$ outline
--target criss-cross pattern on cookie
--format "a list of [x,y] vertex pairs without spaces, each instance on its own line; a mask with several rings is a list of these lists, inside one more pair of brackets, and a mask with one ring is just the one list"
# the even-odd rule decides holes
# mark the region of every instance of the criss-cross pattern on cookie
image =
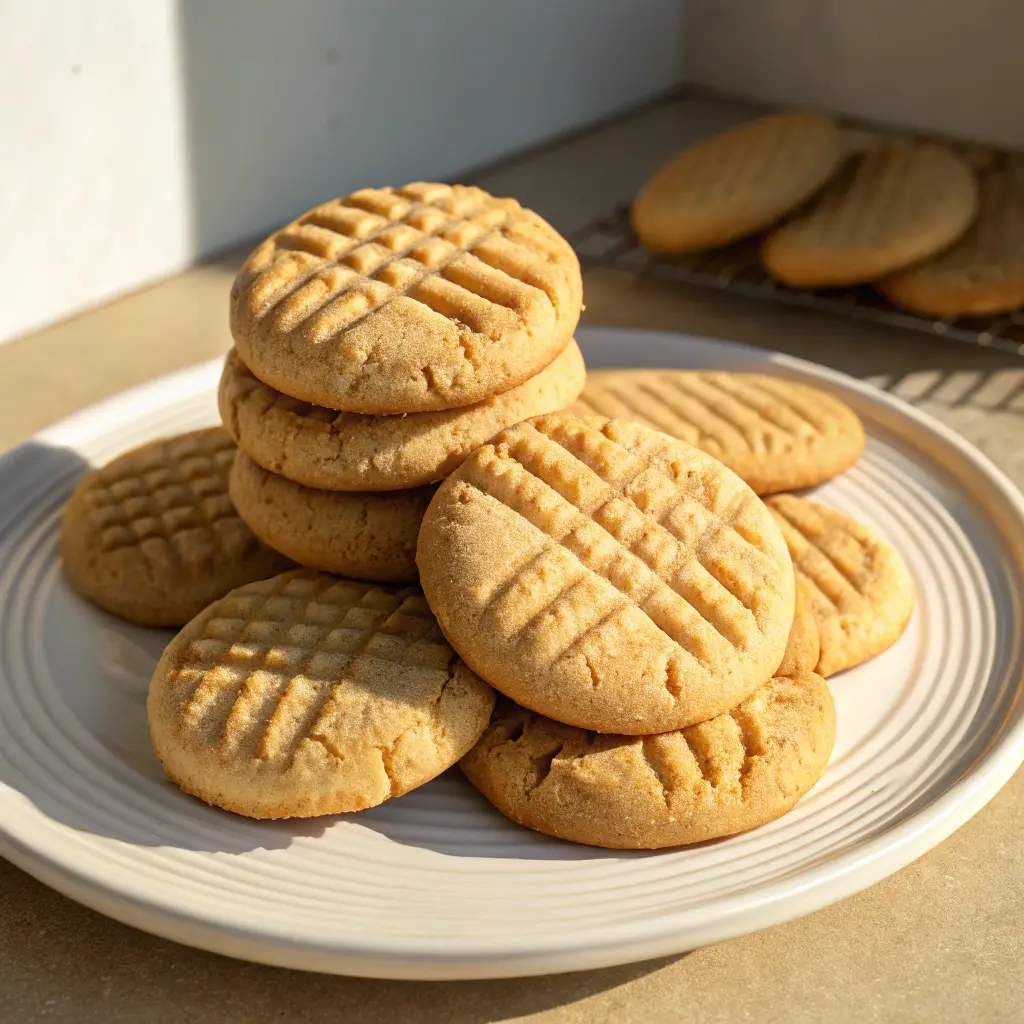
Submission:
[[588,381],[576,407],[582,413],[626,417],[682,439],[717,457],[726,452],[773,454],[807,448],[841,432],[847,418],[837,414],[837,404],[826,394],[785,381],[753,374],[743,374],[657,371],[598,374]]
[[[718,664],[748,647],[778,612],[772,597],[765,595],[763,583],[775,570],[769,544],[754,525],[757,500],[749,490],[725,486],[714,463],[681,478],[656,452],[643,450],[643,434],[659,445],[665,439],[616,420],[601,430],[564,417],[552,416],[516,428],[517,439],[479,455],[461,471],[463,479],[513,510],[550,538],[552,543],[516,566],[509,579],[495,585],[483,614],[499,610],[507,618],[506,597],[511,596],[521,620],[517,633],[520,637],[543,619],[573,621],[577,626],[555,660],[582,650],[587,637],[632,604],[640,609],[693,667],[713,675]],[[601,588],[602,600],[594,599],[594,575],[611,586]],[[565,572],[565,551],[578,570]],[[644,431],[638,438],[614,438],[634,430]]]
[[[150,445],[97,472],[86,493],[85,498],[100,550],[107,554],[124,549],[136,549],[153,564],[166,559],[189,563],[211,546],[223,548],[239,530],[225,530],[225,526],[243,527],[228,495],[227,480],[236,449],[229,435],[219,428],[187,434]],[[244,539],[256,543],[246,529]]]
[[813,503],[784,494],[769,500],[769,508],[778,523],[789,548],[797,572],[806,579],[818,600],[836,613],[857,613],[869,602],[864,591],[871,581],[872,565],[869,547],[865,541],[851,530],[843,530],[825,521]]
[[[339,689],[372,689],[371,677],[387,662],[401,677],[403,694],[440,691],[449,680],[454,656],[418,588],[397,588],[345,580],[301,570],[239,588],[217,604],[199,636],[184,649],[174,678],[192,689],[182,707],[187,727],[221,750],[288,764],[304,738],[321,743],[341,758],[326,730],[316,727]],[[386,701],[387,695],[377,691],[376,697]]]
[[366,189],[317,207],[271,237],[249,258],[233,289],[253,321],[269,323],[275,333],[299,332],[314,345],[332,339],[390,301],[403,295],[484,335],[529,322],[539,298],[559,313],[569,300],[564,273],[554,265],[559,250],[553,235],[511,200],[497,199],[474,187],[420,183],[397,189]]
[[810,597],[810,606],[820,638],[820,652],[816,671],[824,677],[867,660],[896,643],[908,621],[914,605],[914,583],[909,570],[894,548],[868,528],[830,508],[788,493],[766,499],[766,504],[775,517],[789,549],[797,577]]

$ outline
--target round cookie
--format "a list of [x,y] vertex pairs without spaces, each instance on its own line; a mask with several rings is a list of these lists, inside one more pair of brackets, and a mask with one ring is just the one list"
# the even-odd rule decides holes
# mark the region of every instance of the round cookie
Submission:
[[571,246],[543,219],[510,199],[497,199],[476,187],[415,183],[396,189],[365,189],[318,206],[271,236],[250,255],[236,278],[231,293],[231,329],[240,354],[251,370],[268,385],[303,401],[335,409],[374,414],[425,412],[469,405],[514,388],[550,364],[571,340],[582,306],[581,268]]
[[771,676],[781,662],[794,614],[794,572],[782,536],[760,499],[728,468],[693,447],[628,421],[580,418],[557,413],[511,427],[472,454],[440,487],[424,518],[416,554],[423,588],[446,636],[471,668],[516,702],[558,720],[597,731],[636,734],[670,731],[711,717],[739,703]]
[[766,271],[782,283],[795,288],[826,288],[867,283],[927,258],[951,245],[966,231],[978,210],[977,182],[968,164],[941,146],[896,141],[871,148],[858,157],[806,209],[772,232],[762,244],[761,257]]
[[263,542],[301,565],[359,579],[385,581],[413,581],[418,576],[415,560],[417,533],[435,488],[429,487],[390,492],[348,492],[316,490],[265,470],[243,452],[239,453],[230,475],[230,494],[239,514]]
[[405,489],[439,481],[452,472],[470,452],[505,427],[532,416],[563,409],[577,398],[583,386],[587,369],[575,340],[547,367],[516,388],[476,404],[457,409],[400,416],[377,416],[340,412],[298,401],[265,385],[249,371],[235,350],[229,353],[220,383],[219,406],[225,424],[245,452],[265,468],[313,488],[353,491]]
[[820,644],[820,655],[815,671],[826,677],[864,662],[890,648],[903,633],[914,607],[914,586],[908,569],[898,553],[868,528],[842,514],[817,503],[791,495],[777,495],[765,501],[783,531],[799,581],[808,590]]
[[758,495],[807,488],[831,479],[854,463],[864,450],[864,430],[856,414],[841,400],[817,388],[774,376],[750,373],[656,370],[608,370],[591,373],[573,412],[627,418],[674,436],[712,455],[737,473]]
[[286,558],[261,544],[235,510],[228,494],[228,475],[237,449],[222,428],[211,428],[151,442],[122,455],[104,467],[89,472],[76,486],[65,510],[61,531],[61,546],[65,576],[79,593],[105,610],[140,625],[177,627],[237,586],[274,575],[291,566]]
[[775,677],[731,711],[687,728],[654,736],[619,736],[592,732],[564,725],[500,699],[486,733],[459,764],[466,776],[497,809],[517,823],[558,838],[614,849],[655,849],[704,841],[755,828],[786,813],[812,788],[826,766],[835,738],[835,709],[827,684],[817,674],[802,672],[792,677]]
[[418,587],[399,588],[349,581],[302,569],[237,589],[195,617],[167,647],[151,679],[147,707],[152,746],[168,777],[186,792],[225,810],[259,819],[343,813],[370,807],[422,785],[456,762],[482,735],[494,704],[494,692],[462,664],[444,640]]
[[964,315],[988,315],[1009,311],[1024,304],[1024,164],[1016,163],[982,177],[980,211],[977,219],[960,240],[947,250],[916,266],[878,281],[875,286],[890,302],[912,312],[935,317],[954,317]]
[[723,245],[766,229],[812,196],[836,172],[846,156],[844,136],[833,120],[820,114],[796,112],[769,116],[745,123],[688,147],[669,160],[640,191],[631,209],[631,222],[636,235],[648,249],[670,253],[689,252]]

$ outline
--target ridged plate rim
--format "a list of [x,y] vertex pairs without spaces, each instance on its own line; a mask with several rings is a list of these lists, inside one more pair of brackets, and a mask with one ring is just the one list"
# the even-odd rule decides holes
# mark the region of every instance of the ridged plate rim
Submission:
[[[86,905],[126,923],[181,942],[233,956],[288,967],[391,978],[472,978],[513,976],[600,967],[674,953],[792,919],[865,888],[911,862],[958,828],[991,799],[1024,760],[1024,717],[1021,699],[1022,654],[1020,636],[1014,638],[1014,701],[1003,718],[992,726],[987,746],[968,771],[938,797],[886,832],[822,863],[739,896],[715,899],[712,913],[703,905],[670,916],[619,923],[611,934],[574,934],[568,946],[560,935],[519,933],[490,939],[448,937],[427,947],[421,939],[338,943],[276,929],[242,928],[219,916],[177,912],[166,901],[147,897],[144,888],[123,877],[100,877],[77,861],[74,850],[32,835],[30,824],[9,811],[0,817],[0,853],[47,884]],[[850,402],[865,419],[867,429],[894,433],[959,481],[976,511],[988,515],[990,528],[1013,558],[1005,570],[1014,574],[1018,592],[1024,584],[1024,497],[983,454],[943,424],[870,385],[803,360],[727,342],[625,328],[583,328],[578,337],[593,365],[718,365],[724,368],[769,369],[825,386]],[[221,360],[212,360],[134,388],[72,416],[33,438],[36,443],[75,450],[114,430],[125,430],[140,411],[167,408],[216,386]],[[9,470],[21,448],[0,459],[0,481]],[[624,357],[615,363],[604,357],[618,347]]]

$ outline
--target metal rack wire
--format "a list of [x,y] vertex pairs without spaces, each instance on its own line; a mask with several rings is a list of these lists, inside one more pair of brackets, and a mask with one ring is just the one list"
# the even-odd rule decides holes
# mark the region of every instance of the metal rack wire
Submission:
[[1024,355],[1024,309],[993,317],[966,317],[936,320],[897,311],[869,286],[825,291],[795,291],[778,284],[762,270],[758,257],[758,240],[747,240],[722,249],[675,257],[657,255],[643,248],[630,229],[626,204],[592,221],[570,239],[584,267],[603,267],[624,271],[638,276],[677,281],[739,295],[889,325]]

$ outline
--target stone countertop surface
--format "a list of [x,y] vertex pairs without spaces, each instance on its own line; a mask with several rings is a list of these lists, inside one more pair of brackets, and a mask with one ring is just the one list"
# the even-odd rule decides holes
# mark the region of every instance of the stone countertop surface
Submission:
[[[938,847],[894,876],[851,898],[791,923],[677,957],[598,971],[509,981],[434,983],[389,982],[313,975],[243,963],[176,945],[115,923],[64,898],[0,858],[0,1020],[260,1022],[276,1020],[421,1021],[478,1024],[501,1021],[607,1022],[1018,1021],[1024,1012],[1024,776],[1020,771],[986,808]],[[799,355],[876,383],[957,429],[1024,487],[1024,357],[667,283],[638,280],[616,271],[593,270],[585,274],[586,322],[657,328],[738,341]],[[227,292],[239,252],[0,348],[0,449],[8,448],[61,417],[134,384],[227,351]],[[472,177],[497,194],[514,194],[568,234],[628,197],[661,159],[689,140],[750,115],[748,107],[687,97],[663,104]]]

